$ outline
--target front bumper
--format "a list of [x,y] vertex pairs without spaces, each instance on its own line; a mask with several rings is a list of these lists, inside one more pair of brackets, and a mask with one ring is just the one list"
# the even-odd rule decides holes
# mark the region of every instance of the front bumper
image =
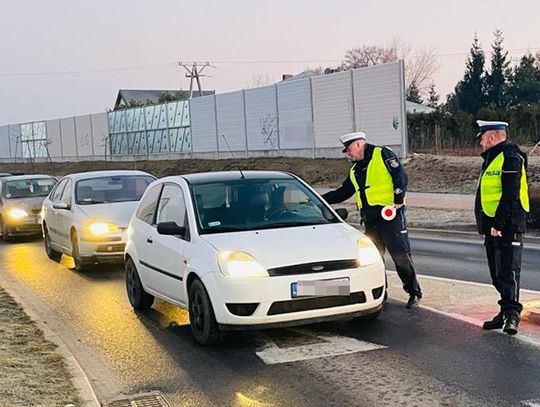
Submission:
[[4,220],[8,235],[13,236],[13,235],[22,236],[39,235],[42,233],[41,220],[41,216],[37,215],[32,215],[16,220],[12,220],[8,218]]
[[[376,312],[381,309],[384,297],[385,277],[383,262],[371,266],[323,273],[257,278],[234,278],[226,277],[219,272],[209,273],[202,278],[211,300],[217,322],[224,329],[243,329],[276,326],[297,325],[325,320],[358,316]],[[351,296],[331,296],[292,298],[291,291],[291,284],[299,281],[331,279],[349,277]]]
[[81,236],[79,243],[79,255],[84,262],[113,263],[123,262],[126,243],[126,236],[124,232],[119,234],[112,234],[98,237],[94,236]]

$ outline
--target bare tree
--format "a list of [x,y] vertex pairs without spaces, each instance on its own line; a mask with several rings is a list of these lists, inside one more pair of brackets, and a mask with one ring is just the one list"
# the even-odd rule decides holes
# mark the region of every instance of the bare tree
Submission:
[[267,73],[255,73],[257,74],[253,74],[251,80],[247,82],[246,87],[247,88],[253,88],[265,86],[272,84],[273,82]]
[[405,61],[405,69],[406,91],[408,94],[412,87],[418,89],[421,93],[425,94],[432,82],[433,75],[437,70],[439,66],[436,60],[433,47],[419,47],[413,50],[411,45],[401,40],[399,36],[395,36],[391,41],[384,45],[364,45],[347,50],[341,65],[342,70],[346,70],[376,65],[384,63],[393,62],[402,59]]

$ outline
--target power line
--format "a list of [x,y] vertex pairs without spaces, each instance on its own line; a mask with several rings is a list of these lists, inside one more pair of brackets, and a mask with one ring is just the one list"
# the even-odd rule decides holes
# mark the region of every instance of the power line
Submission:
[[[17,77],[40,76],[56,76],[100,73],[141,70],[148,69],[168,68],[177,66],[178,62],[164,62],[162,63],[143,65],[134,65],[121,67],[103,68],[80,70],[58,71],[15,72],[0,72],[0,77]],[[246,65],[253,64],[301,64],[324,63],[341,63],[340,59],[324,59],[284,60],[241,60],[214,60],[213,64],[242,64]],[[461,53],[441,53],[433,54],[434,57],[458,57],[468,56],[466,51]],[[530,51],[531,52],[540,50],[540,47],[528,47],[524,48],[520,48],[506,49],[507,52]],[[418,55],[413,55],[408,58],[414,58],[419,57]],[[182,58],[185,60],[193,60],[188,58]]]

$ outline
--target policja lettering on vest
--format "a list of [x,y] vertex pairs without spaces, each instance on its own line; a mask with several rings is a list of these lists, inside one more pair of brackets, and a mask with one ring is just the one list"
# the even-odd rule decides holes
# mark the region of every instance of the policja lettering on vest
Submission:
[[[346,154],[353,162],[347,178],[338,189],[325,193],[322,197],[330,204],[340,203],[355,195],[357,205],[365,225],[365,233],[374,243],[383,257],[387,249],[395,264],[398,275],[402,281],[404,290],[409,294],[407,308],[417,307],[422,294],[412,261],[403,205],[407,186],[407,177],[396,155],[389,148],[372,145],[366,142],[366,134],[362,132],[354,132],[341,136],[340,140],[344,147],[342,152]],[[383,208],[391,206],[396,210],[396,216],[388,220],[383,217]]]
[[484,151],[481,155],[484,160],[478,185],[475,203],[475,215],[479,233],[484,235],[488,265],[493,285],[500,295],[499,305],[501,310],[493,319],[482,324],[484,329],[502,329],[510,335],[517,334],[522,306],[519,300],[520,275],[523,244],[523,234],[526,229],[526,214],[529,210],[529,203],[527,181],[527,157],[516,145],[507,140],[508,122],[478,121],[479,131],[477,138]]

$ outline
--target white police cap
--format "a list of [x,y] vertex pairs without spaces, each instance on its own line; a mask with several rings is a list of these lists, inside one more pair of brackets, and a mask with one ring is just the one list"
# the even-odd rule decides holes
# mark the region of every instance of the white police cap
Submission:
[[344,147],[342,151],[342,152],[346,152],[347,149],[349,145],[353,143],[354,141],[361,140],[361,139],[366,140],[366,134],[363,132],[352,132],[354,133],[350,133],[340,136],[340,140]]
[[490,121],[476,120],[477,124],[479,127],[479,132],[476,137],[480,137],[484,132],[491,130],[505,130],[509,127],[507,122],[499,121]]

